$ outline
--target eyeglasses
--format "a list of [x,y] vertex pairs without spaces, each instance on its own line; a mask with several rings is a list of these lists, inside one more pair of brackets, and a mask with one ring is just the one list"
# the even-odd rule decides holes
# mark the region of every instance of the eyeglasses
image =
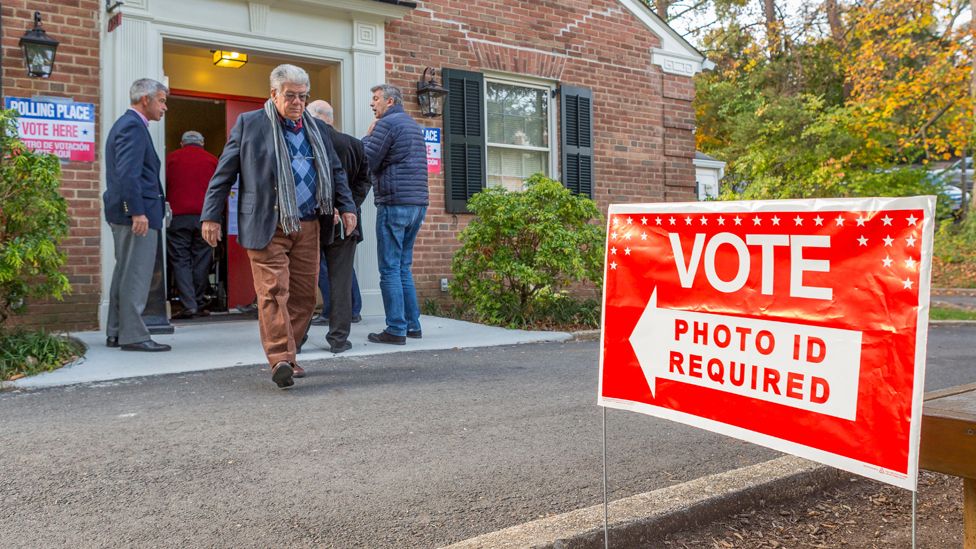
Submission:
[[290,103],[298,100],[302,102],[307,102],[310,95],[309,93],[304,93],[298,94],[291,92],[287,92],[282,95],[286,101]]

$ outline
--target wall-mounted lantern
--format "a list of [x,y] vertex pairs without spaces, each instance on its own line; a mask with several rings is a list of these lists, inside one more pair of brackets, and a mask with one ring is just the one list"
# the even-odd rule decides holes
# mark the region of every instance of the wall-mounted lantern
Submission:
[[220,50],[213,50],[213,64],[216,66],[230,68],[239,68],[246,64],[248,59],[247,54],[237,52]]
[[26,68],[30,77],[48,78],[53,70],[55,55],[59,42],[48,36],[41,26],[41,13],[35,10],[34,17],[34,28],[26,32],[19,43],[23,50]]
[[[427,67],[424,71],[422,78],[417,84],[417,95],[423,117],[433,117],[443,115],[443,103],[444,99],[448,94],[448,90],[439,85],[435,79],[433,68]],[[430,79],[426,78],[430,71]]]

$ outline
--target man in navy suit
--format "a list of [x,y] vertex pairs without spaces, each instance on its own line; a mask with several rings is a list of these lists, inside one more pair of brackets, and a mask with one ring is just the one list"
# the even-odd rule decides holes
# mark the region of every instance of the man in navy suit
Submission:
[[160,176],[160,160],[154,148],[148,128],[149,122],[160,120],[166,111],[168,88],[153,79],[139,79],[130,86],[130,107],[114,124],[107,138],[105,156],[107,188],[103,195],[105,215],[113,234],[116,264],[113,273],[110,291],[106,345],[128,351],[157,352],[170,350],[170,346],[153,342],[142,318],[149,292],[164,215],[164,200]]

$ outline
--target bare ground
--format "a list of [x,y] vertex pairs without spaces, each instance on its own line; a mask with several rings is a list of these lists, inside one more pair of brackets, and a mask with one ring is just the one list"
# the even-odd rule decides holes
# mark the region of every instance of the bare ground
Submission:
[[[852,477],[846,482],[826,491],[822,495],[764,507],[735,515],[696,530],[680,532],[655,541],[649,546],[686,549],[695,548],[763,548],[831,549],[840,547],[861,548],[912,548],[912,492],[870,480]],[[916,547],[927,549],[961,548],[963,534],[962,511],[962,479],[923,470],[918,481]]]

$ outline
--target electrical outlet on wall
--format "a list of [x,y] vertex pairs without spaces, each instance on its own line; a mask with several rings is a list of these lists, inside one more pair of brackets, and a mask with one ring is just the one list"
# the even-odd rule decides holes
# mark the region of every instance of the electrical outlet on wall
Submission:
[[440,281],[440,290],[443,292],[448,292],[449,287],[449,283],[447,278],[441,278]]

